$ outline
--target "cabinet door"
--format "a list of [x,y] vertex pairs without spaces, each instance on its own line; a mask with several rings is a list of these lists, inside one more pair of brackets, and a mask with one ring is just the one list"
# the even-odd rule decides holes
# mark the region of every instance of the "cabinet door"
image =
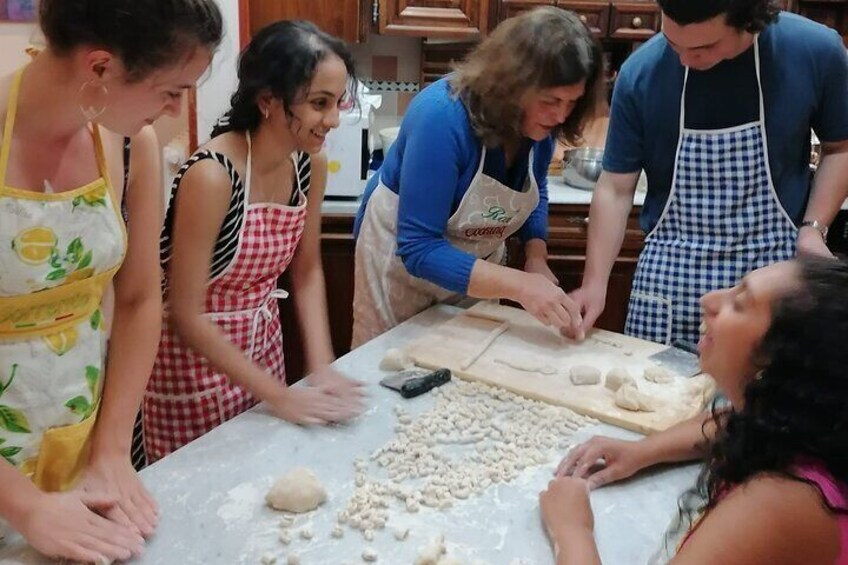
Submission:
[[661,22],[661,15],[658,5],[652,2],[621,2],[612,4],[610,19],[610,30],[609,34],[610,38],[640,41],[647,40],[660,30]]
[[[252,34],[269,24],[280,20],[291,19],[303,19],[311,21],[324,31],[350,42],[364,41],[367,25],[361,9],[360,0],[250,0],[249,8],[250,14],[250,29]],[[368,4],[367,0],[362,1]]]
[[498,23],[504,20],[517,15],[525,11],[533,9],[537,7],[546,5],[551,6],[555,5],[556,0],[500,0],[498,7]]
[[[354,267],[355,242],[352,234],[354,217],[350,215],[337,215],[325,214],[322,219],[321,254],[325,280],[330,335],[334,353],[337,359],[350,351],[353,321]],[[285,354],[285,360],[287,383],[292,384],[305,376],[307,371],[304,344],[296,314],[294,301],[298,298],[294,295],[279,302]],[[291,292],[291,275],[287,272],[280,278],[279,286]]]
[[605,38],[608,33],[610,8],[607,2],[590,1],[580,0],[558,0],[557,6],[564,9],[569,10],[577,14],[579,18],[583,21],[595,36],[601,39]]
[[485,34],[488,29],[489,5],[490,0],[380,0],[379,29],[380,33],[395,35],[422,36],[441,38],[472,39]]

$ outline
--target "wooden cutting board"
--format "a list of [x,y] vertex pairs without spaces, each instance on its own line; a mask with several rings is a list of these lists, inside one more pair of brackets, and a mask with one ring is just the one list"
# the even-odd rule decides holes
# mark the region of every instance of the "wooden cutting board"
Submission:
[[[524,310],[482,301],[459,315],[435,328],[427,335],[409,344],[406,351],[417,365],[433,369],[447,367],[458,377],[501,387],[529,398],[567,407],[577,412],[620,427],[647,434],[663,430],[693,416],[704,408],[703,381],[710,378],[705,375],[689,378],[676,375],[672,383],[660,384],[644,381],[643,370],[655,364],[646,359],[666,346],[602,330],[593,330],[584,342],[579,343],[560,337],[556,331],[544,326]],[[626,368],[636,381],[639,390],[650,396],[657,409],[653,412],[635,412],[620,408],[614,404],[614,393],[602,384],[574,386],[569,377],[570,368],[576,365],[590,365],[599,368],[604,376],[613,367],[620,366]],[[498,336],[479,358],[464,370],[463,365],[503,321],[510,323],[508,330]],[[504,363],[509,363],[534,370],[520,370]]]

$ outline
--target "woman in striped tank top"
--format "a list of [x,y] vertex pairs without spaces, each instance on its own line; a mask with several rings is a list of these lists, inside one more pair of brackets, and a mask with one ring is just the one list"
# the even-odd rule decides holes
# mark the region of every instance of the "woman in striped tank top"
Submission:
[[597,437],[576,448],[561,462],[556,478],[541,496],[542,514],[558,553],[557,563],[599,563],[588,492],[591,488],[625,478],[650,465],[705,458],[705,465],[696,487],[681,498],[679,515],[651,563],[700,564],[747,564],[848,565],[848,349],[848,261],[805,257],[755,270],[732,289],[711,292],[701,299],[705,329],[699,344],[701,368],[712,376],[731,404],[635,443]]
[[[349,98],[354,75],[351,55],[343,42],[324,33],[308,22],[283,21],[270,25],[256,34],[241,56],[238,72],[239,86],[231,101],[232,107],[207,143],[184,165],[175,179],[161,240],[165,308],[160,348],[143,404],[144,438],[148,459],[157,460],[263,400],[275,416],[299,424],[322,424],[347,420],[361,412],[361,385],[328,367],[334,359],[330,338],[320,247],[321,204],[326,180],[326,160],[320,153],[326,134],[339,124],[339,109]],[[277,300],[286,294],[277,288],[277,279],[291,265],[294,301],[304,339],[311,387],[286,387],[282,334]]]

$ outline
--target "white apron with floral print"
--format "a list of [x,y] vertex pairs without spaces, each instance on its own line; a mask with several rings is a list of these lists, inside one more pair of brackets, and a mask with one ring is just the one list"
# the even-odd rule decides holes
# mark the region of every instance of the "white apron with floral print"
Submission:
[[102,295],[124,258],[127,237],[108,175],[97,125],[91,128],[101,178],[80,188],[53,194],[7,187],[6,176],[22,70],[16,75],[10,94],[0,158],[0,457],[17,466],[43,490],[54,491],[72,487],[85,463],[87,445],[98,407],[104,370],[106,336],[100,308]]

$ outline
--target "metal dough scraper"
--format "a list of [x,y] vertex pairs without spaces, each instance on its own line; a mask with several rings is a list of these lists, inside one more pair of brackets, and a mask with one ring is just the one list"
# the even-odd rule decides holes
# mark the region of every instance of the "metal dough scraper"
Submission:
[[436,387],[446,383],[451,380],[451,372],[447,367],[433,371],[422,369],[413,369],[401,372],[397,374],[383,378],[379,383],[386,387],[397,391],[405,398],[411,398],[423,394]]
[[697,349],[695,345],[689,342],[678,340],[674,340],[670,346],[663,350],[648,357],[653,362],[673,372],[685,377],[690,377],[695,375],[701,373],[698,357],[696,353]]

